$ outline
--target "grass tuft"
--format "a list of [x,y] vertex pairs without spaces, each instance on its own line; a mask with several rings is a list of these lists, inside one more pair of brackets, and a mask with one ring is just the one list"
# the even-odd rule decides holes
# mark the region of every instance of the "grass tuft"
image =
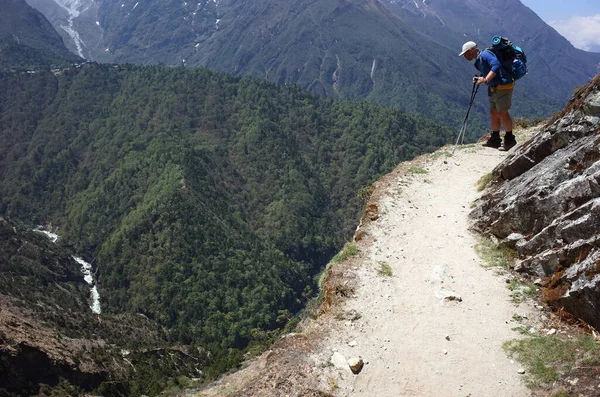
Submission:
[[508,288],[511,292],[511,297],[514,303],[518,303],[524,301],[528,297],[534,296],[536,294],[537,290],[536,286],[532,283],[526,283],[516,278],[514,278],[509,281]]
[[347,242],[349,243],[346,243],[343,249],[338,254],[333,257],[331,261],[334,263],[341,262],[347,259],[348,257],[353,256],[358,254],[358,249],[355,243],[351,242]]
[[591,335],[580,335],[569,338],[558,335],[550,336],[530,336],[523,339],[518,339],[505,342],[503,346],[508,355],[515,358],[527,368],[526,381],[530,387],[538,388],[549,385],[563,377],[568,375],[573,368],[587,364],[589,357],[597,357],[600,353],[600,347]]
[[489,173],[484,175],[476,182],[477,191],[483,191],[492,180],[493,178],[493,173]]
[[502,267],[500,268],[508,269],[512,260],[516,256],[514,251],[509,248],[501,248],[489,239],[485,239],[475,246],[475,250],[479,257],[485,262],[484,267]]
[[392,277],[393,273],[391,266],[388,263],[384,262],[379,262],[379,267],[377,270],[378,274],[384,276],[388,277]]
[[432,153],[430,156],[430,158],[434,160],[440,158],[440,157],[444,157],[449,158],[453,156],[454,155],[450,152],[446,151],[439,151]]
[[411,167],[410,167],[408,171],[412,173],[419,174],[427,174],[428,172],[428,171],[424,169],[419,167],[413,167],[415,166]]
[[335,263],[341,262],[347,259],[348,257],[358,255],[358,248],[354,242],[348,242],[340,252],[332,258],[325,268],[318,277],[318,285],[321,296],[323,292],[324,283],[331,266]]

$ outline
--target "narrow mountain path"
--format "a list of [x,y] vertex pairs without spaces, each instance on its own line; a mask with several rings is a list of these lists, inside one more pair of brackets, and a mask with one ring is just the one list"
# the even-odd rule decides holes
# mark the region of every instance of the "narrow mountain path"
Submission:
[[[471,205],[480,195],[475,186],[480,177],[488,173],[507,155],[502,152],[473,145],[456,150],[452,157],[440,155],[405,164],[404,172],[395,171],[378,182],[376,193],[379,218],[362,226],[367,237],[358,243],[361,254],[353,296],[336,309],[341,313],[356,313],[353,319],[334,322],[315,358],[315,362],[325,361],[336,351],[346,358],[360,357],[367,362],[359,375],[331,366],[323,370],[322,381],[331,383],[334,394],[340,396],[386,397],[409,396],[526,396],[531,394],[522,381],[518,364],[511,361],[502,350],[502,342],[517,337],[513,315],[535,317],[535,310],[530,305],[513,303],[504,279],[492,269],[486,268],[474,250],[478,239],[468,230]],[[388,266],[393,276],[383,275],[378,271]]]

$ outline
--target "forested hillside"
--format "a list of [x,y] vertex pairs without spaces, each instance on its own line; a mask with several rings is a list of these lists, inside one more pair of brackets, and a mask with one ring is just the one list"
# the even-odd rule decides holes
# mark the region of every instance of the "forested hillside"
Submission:
[[124,66],[116,68],[91,63],[56,76],[48,72],[33,74],[7,73],[0,75],[0,214],[32,224],[52,224],[62,237],[62,244],[70,245],[96,266],[103,313],[135,312],[144,314],[169,328],[177,341],[199,343],[211,349],[214,358],[227,353],[233,361],[250,342],[264,340],[266,330],[281,327],[314,293],[313,277],[351,235],[362,207],[357,192],[400,162],[452,140],[455,132],[429,121],[361,102],[335,102],[314,97],[295,87],[283,86],[196,69]]

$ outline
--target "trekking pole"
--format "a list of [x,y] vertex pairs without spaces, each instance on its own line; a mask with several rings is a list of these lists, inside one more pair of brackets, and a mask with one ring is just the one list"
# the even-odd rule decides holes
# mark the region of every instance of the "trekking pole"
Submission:
[[471,108],[474,102],[475,97],[478,91],[479,85],[474,81],[470,100],[468,109],[460,131],[459,132],[455,145],[452,151],[452,155],[454,152],[459,141],[460,141],[461,145],[463,144],[466,131],[467,123]]

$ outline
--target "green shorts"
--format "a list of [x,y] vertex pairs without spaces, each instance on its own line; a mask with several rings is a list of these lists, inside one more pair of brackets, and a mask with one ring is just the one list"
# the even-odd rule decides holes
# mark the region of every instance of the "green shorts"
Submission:
[[498,112],[505,112],[509,110],[511,106],[512,97],[513,93],[513,89],[497,90],[494,88],[489,88],[488,94],[490,105],[490,110],[495,110]]

